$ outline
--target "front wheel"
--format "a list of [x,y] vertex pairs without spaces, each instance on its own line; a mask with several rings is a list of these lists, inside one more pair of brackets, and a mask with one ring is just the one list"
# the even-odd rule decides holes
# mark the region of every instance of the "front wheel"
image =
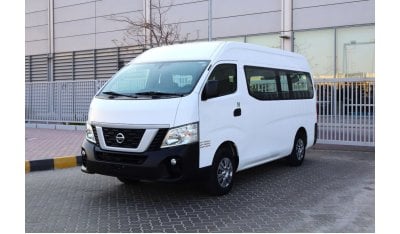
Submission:
[[304,136],[298,134],[295,139],[293,148],[291,153],[288,157],[288,161],[290,165],[295,166],[300,166],[304,160],[306,147],[306,142]]
[[229,150],[223,148],[218,150],[215,156],[213,164],[211,168],[209,178],[207,182],[207,186],[208,192],[214,195],[224,195],[228,193],[232,189],[235,170],[234,162],[232,152]]
[[117,177],[118,180],[125,184],[135,184],[140,182],[139,180],[124,178],[126,177]]

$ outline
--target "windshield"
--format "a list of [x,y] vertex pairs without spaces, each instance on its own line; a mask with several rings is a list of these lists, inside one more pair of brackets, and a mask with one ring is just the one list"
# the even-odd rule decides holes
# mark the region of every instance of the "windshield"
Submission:
[[119,71],[104,87],[99,94],[99,96],[118,97],[126,98],[131,97],[137,98],[139,96],[161,96],[165,97],[170,96],[182,96],[191,92],[205,69],[209,63],[209,61],[175,61],[173,62],[164,62],[133,64],[128,65]]

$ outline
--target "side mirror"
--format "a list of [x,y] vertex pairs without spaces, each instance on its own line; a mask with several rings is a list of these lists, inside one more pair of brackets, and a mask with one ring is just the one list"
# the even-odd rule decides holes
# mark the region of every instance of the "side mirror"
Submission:
[[202,95],[202,100],[205,100],[216,97],[218,96],[218,92],[219,82],[218,80],[208,80],[203,90]]

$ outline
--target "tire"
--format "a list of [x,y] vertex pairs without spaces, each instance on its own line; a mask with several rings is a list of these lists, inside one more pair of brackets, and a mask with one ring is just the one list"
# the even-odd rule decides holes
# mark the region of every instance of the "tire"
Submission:
[[303,135],[298,133],[296,136],[291,154],[288,157],[288,161],[291,166],[300,166],[302,163],[305,157],[306,144],[306,140],[304,136]]
[[220,148],[215,155],[206,186],[208,191],[210,194],[220,196],[229,193],[233,185],[233,181],[235,173],[235,163],[234,159],[233,154],[230,150],[225,148]]
[[125,184],[135,184],[141,182],[138,180],[130,179],[122,177],[117,177],[118,180]]

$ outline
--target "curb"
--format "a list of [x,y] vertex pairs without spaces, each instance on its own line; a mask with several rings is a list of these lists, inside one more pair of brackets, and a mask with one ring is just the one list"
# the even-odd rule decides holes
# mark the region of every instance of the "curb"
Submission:
[[40,171],[47,170],[60,169],[74,167],[82,165],[82,156],[65,156],[61,157],[57,157],[52,159],[32,160],[30,161],[26,160],[25,163],[25,173],[28,173],[34,171]]

